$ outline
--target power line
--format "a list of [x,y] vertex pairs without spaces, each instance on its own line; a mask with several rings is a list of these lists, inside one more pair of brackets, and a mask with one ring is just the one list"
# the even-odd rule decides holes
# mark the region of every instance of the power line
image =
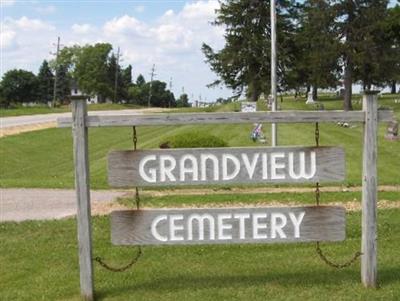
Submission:
[[56,56],[55,61],[55,70],[54,81],[53,92],[53,96],[52,107],[55,107],[57,95],[57,90],[58,72],[58,60],[60,48],[60,37],[58,37],[56,46],[54,43],[56,47],[56,53],[51,53],[51,54]]
[[155,71],[155,64],[153,64],[152,69],[150,75],[151,75],[150,86],[149,93],[148,104],[149,109],[150,107],[151,100],[152,94],[152,86],[153,78],[156,76]]
[[115,104],[117,100],[117,96],[118,80],[119,69],[120,55],[121,57],[120,51],[120,47],[118,47],[116,59],[116,66],[115,75],[114,92],[114,102]]
[[172,77],[170,77],[169,85],[169,89],[171,94],[168,100],[168,106],[170,109],[171,105],[172,91],[172,85],[173,87],[172,82]]

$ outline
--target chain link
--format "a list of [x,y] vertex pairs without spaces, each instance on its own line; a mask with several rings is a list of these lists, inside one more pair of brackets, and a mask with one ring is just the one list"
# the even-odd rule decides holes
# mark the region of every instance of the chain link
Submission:
[[[99,263],[102,267],[110,271],[115,272],[121,272],[125,271],[130,268],[137,263],[142,254],[142,251],[141,246],[138,246],[138,250],[136,254],[129,263],[123,266],[119,267],[115,267],[111,266],[105,262],[103,261],[101,257],[95,257],[94,260]],[[135,187],[135,197],[136,209],[139,210],[140,208],[140,200],[139,191],[138,187]],[[138,150],[137,149],[137,137],[136,128],[134,125],[133,130],[133,141],[134,151]]]
[[320,187],[319,182],[316,182],[315,197],[317,207],[318,206],[320,205]]
[[328,265],[334,268],[340,269],[341,268],[345,268],[350,266],[363,254],[360,252],[356,252],[353,257],[349,260],[343,263],[335,263],[329,260],[323,253],[320,247],[319,242],[317,242],[316,245],[316,251],[322,261],[323,261]]
[[137,137],[136,128],[137,127],[133,126],[133,142],[135,152],[137,148]]
[[142,250],[139,246],[136,256],[126,265],[121,267],[115,267],[111,266],[103,261],[100,257],[95,257],[94,260],[99,263],[102,267],[110,271],[115,272],[121,272],[125,271],[131,267],[135,264],[136,264],[142,254]]
[[[320,247],[320,243],[318,240],[316,243],[316,251],[322,261],[323,261],[328,265],[334,268],[341,269],[339,268],[344,268],[348,267],[354,263],[362,254],[361,252],[356,252],[353,257],[349,260],[343,263],[335,263],[330,260],[324,255],[322,250]],[[319,206],[320,204],[320,199],[321,195],[320,186],[319,182],[316,182],[315,195],[316,205]],[[315,125],[315,137],[316,147],[319,147],[320,143],[320,137],[319,126],[318,121]]]

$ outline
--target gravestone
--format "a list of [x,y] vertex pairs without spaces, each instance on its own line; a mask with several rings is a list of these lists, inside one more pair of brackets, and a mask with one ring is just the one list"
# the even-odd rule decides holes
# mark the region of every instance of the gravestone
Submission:
[[397,121],[393,121],[388,123],[387,132],[385,136],[385,139],[388,140],[399,140],[400,138],[400,137],[398,134],[398,123]]
[[313,96],[311,92],[309,93],[308,94],[306,104],[314,104],[315,102],[313,98]]

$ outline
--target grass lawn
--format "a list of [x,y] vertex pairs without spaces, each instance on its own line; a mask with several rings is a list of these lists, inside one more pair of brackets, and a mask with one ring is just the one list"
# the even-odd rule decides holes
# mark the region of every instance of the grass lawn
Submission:
[[[314,244],[235,245],[144,247],[142,256],[134,268],[122,273],[113,273],[105,270],[95,263],[95,292],[99,300],[253,300],[399,300],[400,296],[400,209],[379,210],[378,227],[379,248],[378,269],[380,289],[364,289],[360,282],[360,261],[348,268],[339,270],[331,268],[323,263],[316,254]],[[67,220],[0,224],[0,265],[1,269],[0,300],[79,300],[79,277],[76,238],[76,219]],[[93,225],[94,256],[101,256],[110,263],[119,266],[129,261],[136,251],[134,247],[122,247],[112,246],[110,242],[110,227],[108,217],[94,217]],[[324,243],[323,248],[327,256],[338,262],[343,262],[350,258],[360,247],[360,212],[348,212],[347,217],[346,241],[338,243]],[[152,199],[153,205],[159,205],[166,200]],[[244,196],[236,202],[249,198]],[[214,198],[217,203],[223,199]],[[178,198],[177,203],[183,202]]]
[[[71,110],[70,105],[64,105],[60,107],[52,108],[42,105],[44,106],[29,107],[25,107],[19,106],[15,108],[8,109],[0,108],[0,117],[6,117],[26,115],[47,114],[51,113],[55,113],[70,112]],[[92,104],[88,106],[88,110],[91,111],[111,110],[134,109],[143,108],[137,105],[129,104],[121,105],[123,104]]]
[[[73,173],[71,129],[59,129],[55,128],[0,138],[0,187],[21,187],[72,188],[74,182]],[[158,148],[159,144],[166,141],[172,135],[182,133],[189,135],[195,131],[200,132],[211,133],[225,140],[231,146],[263,146],[258,143],[254,143],[249,139],[253,124],[240,124],[238,125],[202,125],[141,127],[137,127],[139,148]],[[108,188],[106,174],[106,158],[109,151],[117,149],[129,149],[133,147],[132,138],[132,128],[91,128],[89,132],[89,140],[91,179],[92,188],[99,189]],[[362,135],[362,124],[355,124],[350,128],[343,128],[331,123],[322,123],[320,127],[320,145],[329,145],[345,147],[347,176],[344,185],[361,185]],[[381,124],[379,128],[378,150],[379,156],[378,164],[379,184],[400,184],[400,143],[385,140],[386,124]],[[279,145],[315,145],[314,124],[281,124],[279,128]],[[287,98],[283,103],[284,109],[306,109],[306,105],[302,102]],[[385,97],[379,102],[383,106],[389,106],[393,108],[398,119],[400,120],[400,104],[395,104],[393,98]],[[340,108],[342,102],[335,100],[325,100],[325,105],[334,108]],[[270,125],[264,125],[264,133],[270,138]],[[218,108],[218,110],[233,110],[234,104]]]

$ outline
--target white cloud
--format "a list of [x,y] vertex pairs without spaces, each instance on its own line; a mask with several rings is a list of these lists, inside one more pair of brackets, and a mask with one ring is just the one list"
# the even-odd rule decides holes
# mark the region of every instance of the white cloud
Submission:
[[71,27],[72,31],[77,34],[89,34],[94,32],[95,31],[95,27],[89,24],[85,23],[86,24],[73,24]]
[[16,32],[9,29],[6,29],[2,28],[2,31],[0,37],[0,48],[3,50],[9,50],[14,49],[17,44],[16,41]]
[[132,37],[137,36],[146,36],[148,33],[148,26],[144,23],[129,15],[125,15],[119,18],[114,18],[110,21],[106,22],[103,28],[105,36],[111,36],[115,35],[119,36],[124,35],[128,35]]
[[21,30],[26,31],[51,31],[55,29],[55,27],[39,19],[31,19],[25,16],[24,16],[19,19],[7,18],[6,18],[4,22],[7,25],[11,27],[15,27]]

